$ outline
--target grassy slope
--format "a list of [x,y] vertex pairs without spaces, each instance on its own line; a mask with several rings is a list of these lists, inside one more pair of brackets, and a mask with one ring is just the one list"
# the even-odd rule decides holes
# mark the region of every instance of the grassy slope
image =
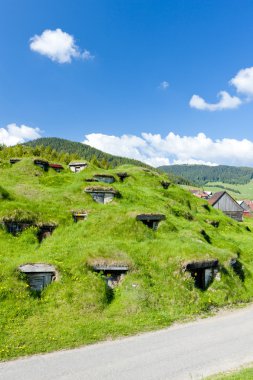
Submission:
[[[170,325],[174,321],[190,317],[204,312],[208,313],[218,307],[251,300],[253,295],[252,232],[247,231],[244,224],[239,224],[225,217],[217,210],[203,208],[206,203],[175,185],[166,190],[161,187],[160,180],[167,177],[137,167],[127,166],[106,172],[127,171],[130,175],[124,183],[116,182],[113,186],[120,191],[122,197],[107,205],[98,205],[82,190],[86,187],[85,179],[102,170],[92,167],[78,174],[71,173],[66,169],[64,173],[57,174],[51,169],[47,174],[33,165],[31,159],[24,159],[12,167],[7,164],[0,167],[1,185],[10,192],[12,200],[0,199],[0,217],[18,208],[38,213],[39,221],[56,221],[60,225],[51,236],[38,245],[34,229],[29,229],[16,238],[0,229],[0,358],[5,359],[38,352],[43,352],[95,342],[99,340],[145,331]],[[44,290],[40,299],[32,297],[25,282],[20,280],[16,269],[20,264],[28,262],[43,262],[54,264],[60,272],[60,278]],[[183,261],[201,258],[219,258],[221,265],[221,280],[216,279],[206,292],[195,288],[192,279],[181,271]],[[129,263],[131,270],[114,293],[114,298],[110,299],[103,279],[89,269],[88,263],[95,258],[112,260]],[[134,219],[138,212],[157,212],[166,214],[167,220],[161,223],[156,233]],[[228,266],[229,259],[239,253],[245,269],[246,279],[243,283]],[[88,221],[73,223],[70,209],[86,208],[89,212]],[[221,221],[218,229],[205,222],[208,218]],[[204,230],[212,240],[209,245],[199,231]]]
[[234,372],[229,373],[225,374],[221,374],[216,376],[208,377],[208,380],[252,380],[253,378],[253,368],[247,368]]

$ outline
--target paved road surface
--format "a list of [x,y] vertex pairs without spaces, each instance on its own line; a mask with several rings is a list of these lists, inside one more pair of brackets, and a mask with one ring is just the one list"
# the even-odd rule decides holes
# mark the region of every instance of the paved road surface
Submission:
[[205,376],[222,371],[234,368],[253,361],[253,305],[246,308],[190,323],[180,325],[150,333],[123,339],[101,343],[77,349],[46,354],[4,363],[0,363],[0,380],[117,380],[194,380],[201,379]]

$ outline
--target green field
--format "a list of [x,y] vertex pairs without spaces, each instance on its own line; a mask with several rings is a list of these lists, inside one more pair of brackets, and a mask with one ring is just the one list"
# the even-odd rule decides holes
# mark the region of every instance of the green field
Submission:
[[[243,303],[253,300],[252,227],[248,228],[244,223],[239,224],[225,216],[220,212],[209,207],[206,201],[198,199],[172,183],[166,191],[159,182],[166,179],[166,175],[160,175],[156,172],[133,166],[125,166],[106,171],[91,164],[89,168],[78,174],[71,173],[66,165],[63,173],[57,173],[51,169],[47,173],[33,164],[32,158],[27,157],[13,166],[3,159],[0,166],[0,218],[18,216],[30,217],[38,223],[53,222],[59,224],[52,235],[39,244],[35,227],[29,228],[17,236],[11,236],[2,225],[0,229],[0,358],[4,360],[24,355],[72,347],[168,326],[174,322],[212,313],[219,308]],[[48,263],[56,266],[59,273],[58,280],[49,285],[39,296],[31,292],[17,270],[18,266],[25,263]],[[183,271],[182,267],[188,260],[219,259],[220,273],[206,291],[196,288],[190,274]],[[115,174],[116,182],[112,186],[121,194],[107,205],[98,204],[83,190],[90,184],[84,181],[95,173]],[[91,267],[93,262],[127,264],[130,270],[123,280],[113,292],[109,292],[102,275],[94,272]],[[137,213],[162,213],[167,216],[156,232],[136,220]],[[243,281],[230,267],[229,262],[232,257],[239,257],[245,277]],[[77,223],[73,222],[71,210],[84,209],[88,211],[88,220]],[[130,176],[122,183],[116,175],[120,171],[126,171]],[[219,222],[219,228],[212,226],[211,221]]]
[[253,368],[246,368],[233,372],[226,373],[211,377],[209,377],[205,380],[252,380],[253,378]]
[[225,190],[226,191],[232,195],[235,199],[239,200],[246,199],[253,200],[253,182],[252,179],[249,183],[245,184],[229,184],[218,182],[210,182],[203,186],[203,189],[206,190],[214,192],[221,191]]

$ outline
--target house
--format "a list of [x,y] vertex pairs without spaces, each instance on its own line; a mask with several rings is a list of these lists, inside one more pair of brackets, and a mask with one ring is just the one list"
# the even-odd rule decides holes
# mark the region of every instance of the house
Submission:
[[4,219],[3,224],[8,232],[15,236],[33,225],[33,223],[32,221],[28,221],[10,220],[5,220]]
[[35,159],[34,162],[35,165],[40,167],[41,168],[45,171],[48,171],[49,163],[48,161],[43,160],[39,159]]
[[221,191],[216,193],[208,200],[209,204],[213,206],[216,209],[222,210],[224,214],[228,216],[237,221],[241,222],[243,219],[243,215],[244,209],[238,204],[234,198],[225,191]]
[[250,212],[253,213],[253,201],[251,200],[244,200],[244,203],[246,203],[248,207]]
[[14,164],[21,161],[21,159],[19,158],[10,158],[9,162],[10,160],[10,164]]
[[97,181],[100,182],[102,182],[110,184],[116,181],[115,180],[115,179],[113,175],[105,174],[96,174],[92,177]]
[[247,201],[242,200],[238,200],[237,203],[244,209],[243,214],[243,216],[248,217],[252,217],[252,211],[253,211],[250,207],[250,206],[247,202]]
[[128,173],[126,172],[120,172],[116,173],[122,183],[127,177],[129,177]]
[[48,264],[38,263],[36,264],[26,264],[22,265],[18,268],[20,272],[24,274],[26,278],[28,284],[31,290],[38,292],[40,292],[48,285],[53,281],[56,279],[56,270],[54,266]]
[[85,192],[90,194],[95,202],[102,204],[106,204],[112,201],[115,196],[120,194],[113,188],[107,188],[96,186],[93,187],[89,187],[85,189]]
[[87,211],[82,211],[83,210],[79,211],[72,211],[72,214],[74,222],[77,223],[78,221],[82,221],[86,219],[87,219],[88,214]]
[[87,162],[71,162],[70,164],[69,162],[69,167],[71,171],[75,173],[79,172],[83,170],[88,166]]
[[166,216],[163,214],[140,214],[136,216],[136,220],[139,221],[140,221],[147,226],[155,231],[157,230],[158,226],[158,225],[161,221],[166,219]]
[[167,181],[162,180],[161,182],[160,182],[162,186],[164,189],[168,189],[168,187],[169,187],[171,183]]
[[203,191],[196,189],[191,189],[190,192],[195,196],[202,199],[206,199],[210,198],[210,197],[212,194],[212,192],[207,191]]
[[40,223],[35,226],[38,228],[38,232],[37,234],[39,242],[41,242],[46,238],[52,235],[53,232],[57,226],[55,223]]
[[187,263],[184,266],[184,270],[190,272],[190,273],[194,280],[195,284],[196,287],[201,289],[205,291],[212,282],[218,273],[219,263],[217,259],[214,260],[195,261]]
[[104,265],[96,264],[98,265],[93,265],[93,268],[94,272],[101,273],[109,289],[112,289],[119,284],[127,273],[129,269],[130,268],[126,265],[120,265],[116,264],[112,265]]
[[64,169],[62,165],[58,164],[55,164],[49,163],[49,167],[53,169],[57,172],[60,172]]

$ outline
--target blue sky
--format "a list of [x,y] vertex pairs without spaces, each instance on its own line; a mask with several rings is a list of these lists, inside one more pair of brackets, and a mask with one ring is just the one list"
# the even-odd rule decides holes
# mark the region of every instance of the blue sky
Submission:
[[0,41],[2,53],[0,63],[0,142],[10,145],[40,136],[56,136],[86,143],[111,153],[137,158],[154,165],[187,162],[223,163],[241,165],[253,165],[253,131],[252,127],[253,105],[253,22],[253,2],[246,0],[160,0],[56,0],[52,1],[0,0]]

